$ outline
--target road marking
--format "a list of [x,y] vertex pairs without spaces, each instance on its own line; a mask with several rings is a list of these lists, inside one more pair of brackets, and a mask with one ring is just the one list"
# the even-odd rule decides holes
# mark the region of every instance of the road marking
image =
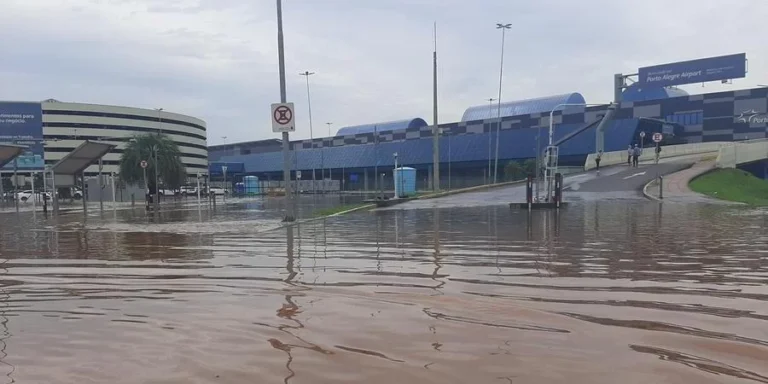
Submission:
[[622,178],[625,180],[638,176],[641,176],[646,174],[645,170],[644,172],[635,173],[635,174]]

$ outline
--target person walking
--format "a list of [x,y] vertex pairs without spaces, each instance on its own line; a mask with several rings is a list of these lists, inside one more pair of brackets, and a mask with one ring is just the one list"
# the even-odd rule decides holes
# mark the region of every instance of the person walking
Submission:
[[635,146],[633,150],[632,161],[632,165],[637,168],[639,164],[639,157],[641,156],[642,152],[642,148],[640,148],[636,143]]
[[662,147],[658,144],[657,144],[655,150],[655,163],[657,164],[659,163],[661,148]]
[[598,172],[599,174],[601,158],[603,153],[603,152],[601,149],[596,155],[595,160],[597,173]]
[[632,158],[634,154],[634,151],[632,146],[631,143],[628,147],[627,152],[627,164],[628,166],[632,166]]

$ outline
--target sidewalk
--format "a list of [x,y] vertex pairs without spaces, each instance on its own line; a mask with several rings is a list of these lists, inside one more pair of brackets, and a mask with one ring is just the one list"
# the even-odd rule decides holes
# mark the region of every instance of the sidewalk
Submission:
[[[691,167],[687,169],[668,175],[663,178],[663,200],[669,200],[691,202],[728,203],[720,200],[714,199],[691,190],[689,186],[690,181],[696,177],[705,173],[715,168],[715,160],[707,160],[696,163]],[[646,185],[643,191],[646,197],[659,201],[659,191],[658,180],[654,180]]]

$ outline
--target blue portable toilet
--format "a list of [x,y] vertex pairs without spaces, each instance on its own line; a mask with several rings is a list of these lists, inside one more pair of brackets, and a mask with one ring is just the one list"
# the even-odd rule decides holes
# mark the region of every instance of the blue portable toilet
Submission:
[[415,195],[416,193],[416,169],[408,167],[399,167],[394,170],[395,192],[395,197],[402,198]]
[[257,176],[245,176],[243,179],[244,187],[245,191],[245,195],[252,196],[261,194],[259,179]]

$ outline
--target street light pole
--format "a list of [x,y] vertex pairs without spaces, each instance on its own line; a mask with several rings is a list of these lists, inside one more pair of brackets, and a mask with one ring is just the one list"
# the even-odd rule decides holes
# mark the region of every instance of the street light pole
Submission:
[[496,135],[495,158],[493,181],[494,185],[497,182],[499,153],[499,144],[501,124],[501,105],[502,91],[503,73],[504,57],[505,35],[506,30],[511,29],[511,24],[505,24],[497,23],[497,29],[502,29],[502,36],[501,59],[499,81],[498,106],[497,115],[497,128]]
[[159,181],[158,172],[159,165],[158,162],[158,150],[157,145],[153,145],[152,149],[154,156],[154,170],[155,176],[154,174],[155,184],[155,200],[154,202],[155,212],[158,212],[159,208],[159,186],[158,179]]
[[[310,89],[309,78],[310,76],[315,74],[314,72],[306,71],[300,74],[301,76],[305,76],[306,78],[307,91],[308,109],[310,133],[311,146],[314,150],[314,143],[312,114],[311,103]],[[312,185],[313,195],[315,192],[316,176],[314,162],[312,168],[312,175],[313,187]]]
[[440,173],[439,150],[439,140],[440,132],[438,124],[438,108],[437,85],[437,55],[436,48],[437,50],[436,33],[436,22],[434,28],[434,40],[433,63],[433,127],[432,131],[433,137],[433,191],[436,192],[440,190]]
[[[492,141],[493,135],[492,126],[489,126],[488,139],[488,172],[487,170],[488,178],[488,184],[490,184],[490,178],[492,167]],[[489,98],[489,113],[488,120],[492,119],[492,115],[493,103],[496,99],[492,98]]]
[[[292,195],[290,185],[290,140],[288,132],[282,132],[283,158],[283,177],[285,185],[286,210],[284,220],[286,222],[291,222],[295,221],[293,209]],[[276,0],[278,35],[277,33],[278,43],[279,77],[280,89],[280,93],[281,103],[287,103],[285,70],[284,41],[282,19],[282,0]]]

